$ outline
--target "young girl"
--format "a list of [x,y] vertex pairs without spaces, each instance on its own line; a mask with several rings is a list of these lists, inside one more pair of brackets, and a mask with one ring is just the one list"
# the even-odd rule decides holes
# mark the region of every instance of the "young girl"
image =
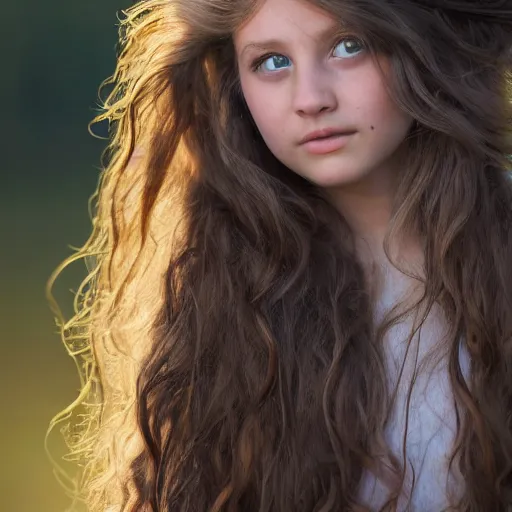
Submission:
[[58,312],[64,339],[80,367],[84,387],[76,402],[53,421],[70,423],[66,438],[81,469],[73,491],[94,511],[312,511],[410,510],[511,511],[512,507],[512,187],[508,177],[511,116],[509,94],[512,35],[512,1],[439,0],[147,0],[130,7],[121,25],[122,49],[102,118],[111,121],[112,139],[97,197],[92,236],[74,258],[86,256],[90,273],[76,297],[76,316],[66,324]]

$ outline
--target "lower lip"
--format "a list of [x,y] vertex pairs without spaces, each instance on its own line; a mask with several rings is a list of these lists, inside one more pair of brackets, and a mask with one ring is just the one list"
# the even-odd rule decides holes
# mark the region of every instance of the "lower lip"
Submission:
[[325,138],[312,140],[302,144],[302,145],[309,153],[314,154],[325,154],[333,152],[338,150],[344,147],[348,142],[350,138],[354,133],[349,134],[335,135]]

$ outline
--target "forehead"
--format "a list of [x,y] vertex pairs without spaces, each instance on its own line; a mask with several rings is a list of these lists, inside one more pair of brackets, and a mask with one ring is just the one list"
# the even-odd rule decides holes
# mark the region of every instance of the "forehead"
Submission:
[[256,41],[271,38],[304,37],[314,39],[321,38],[327,30],[340,29],[340,22],[324,10],[304,0],[264,0],[255,12],[234,34],[235,45],[240,49],[249,41]]

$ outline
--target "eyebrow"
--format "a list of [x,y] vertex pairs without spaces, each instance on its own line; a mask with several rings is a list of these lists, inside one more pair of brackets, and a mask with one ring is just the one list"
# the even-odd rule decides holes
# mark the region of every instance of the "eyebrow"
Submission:
[[[278,39],[268,39],[270,40],[255,41],[251,41],[246,44],[240,54],[240,58],[245,54],[247,50],[252,49],[263,50],[267,50],[271,48],[285,48],[287,44],[283,41]],[[314,35],[314,38],[322,40],[322,39],[331,37],[336,34],[347,30],[340,24],[335,24],[321,31]]]

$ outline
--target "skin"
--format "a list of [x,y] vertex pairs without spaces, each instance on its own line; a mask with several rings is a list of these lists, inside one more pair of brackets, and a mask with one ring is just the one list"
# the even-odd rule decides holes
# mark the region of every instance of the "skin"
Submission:
[[[380,251],[390,214],[393,195],[403,153],[403,143],[413,120],[397,108],[386,90],[380,66],[385,73],[387,63],[382,57],[375,61],[355,34],[340,33],[339,24],[329,13],[300,0],[266,0],[253,17],[234,34],[242,90],[249,109],[264,140],[274,155],[290,169],[322,188],[341,211],[356,233],[375,253]],[[299,141],[310,132],[328,127],[356,130],[343,148],[331,153],[319,155],[311,154]],[[253,69],[253,62],[267,54],[266,58],[257,69]],[[261,48],[251,43],[262,44]]]
[[[301,0],[266,0],[258,12],[234,36],[243,94],[259,131],[272,153],[291,170],[319,186],[342,213],[353,229],[359,258],[366,273],[368,289],[372,297],[374,322],[378,326],[394,307],[398,306],[393,315],[401,313],[422,296],[423,283],[401,272],[389,261],[382,247],[391,215],[393,199],[407,149],[405,141],[413,120],[399,109],[387,92],[384,78],[390,65],[382,55],[374,59],[350,34],[336,35],[337,23],[329,14]],[[433,485],[445,478],[444,456],[452,442],[450,426],[456,424],[449,395],[449,381],[445,362],[436,371],[435,378],[431,379],[431,369],[420,366],[429,361],[428,353],[449,330],[442,311],[438,306],[428,311],[421,307],[389,330],[382,341],[385,350],[391,389],[397,389],[396,405],[391,411],[389,426],[386,434],[389,445],[396,454],[401,453],[404,434],[408,435],[407,448],[419,477],[426,461],[425,469],[412,505],[415,510],[439,510],[445,507],[442,482],[431,491]],[[299,142],[307,133],[328,127],[356,130],[341,149],[327,154],[312,154]],[[403,269],[423,278],[423,250],[413,234],[408,234],[390,248],[392,260]],[[371,475],[365,475],[360,496],[372,510],[380,509],[386,500],[387,490]],[[408,398],[409,384],[420,364],[418,378],[422,391]],[[408,335],[427,314],[420,335],[409,342]],[[408,499],[407,488],[412,477],[408,472],[405,492],[400,498],[398,507],[403,510]],[[266,40],[275,40],[261,48],[246,45]],[[253,62],[265,56],[261,66],[254,69]],[[410,426],[403,412],[410,407]],[[407,347],[413,345],[412,356],[407,358]],[[419,360],[414,356],[417,346]],[[400,371],[404,363],[403,377]]]
[[[260,9],[234,36],[242,89],[247,105],[264,140],[274,155],[291,170],[319,186],[349,222],[354,232],[358,254],[366,274],[368,288],[373,299],[374,323],[380,324],[393,307],[398,305],[395,315],[402,312],[422,295],[422,283],[401,272],[389,261],[382,247],[391,215],[393,199],[407,149],[405,141],[413,120],[398,108],[389,95],[383,79],[390,66],[384,57],[373,58],[354,38],[354,34],[335,32],[338,24],[329,14],[301,0],[266,0]],[[420,472],[423,462],[422,453],[436,434],[437,451],[442,454],[450,444],[450,430],[442,431],[444,417],[448,417],[452,403],[441,398],[449,386],[447,374],[438,374],[429,389],[429,403],[422,395],[413,402],[413,440],[409,445],[410,452],[417,453],[416,470]],[[397,386],[400,391],[387,435],[395,453],[400,453],[407,424],[402,413],[407,405],[408,385],[399,382],[400,368],[409,345],[407,335],[426,312],[421,309],[387,332],[384,340],[391,387]],[[319,155],[310,153],[299,141],[309,132],[327,127],[356,130],[345,146],[334,152]],[[413,235],[407,235],[390,248],[392,259],[404,269],[423,277],[423,250]],[[444,478],[441,456],[436,457],[435,453],[428,458],[427,475],[413,508],[419,510],[443,508],[425,490],[437,477]],[[422,350],[435,345],[448,327],[440,309],[432,308],[421,330]],[[371,491],[375,481],[370,474],[360,495],[374,510],[381,509],[386,499],[385,489],[377,486],[375,494]],[[414,357],[407,361],[404,380],[412,380]],[[407,501],[406,494],[401,496],[399,508],[405,508],[401,500]],[[259,68],[252,64],[265,56]],[[255,42],[265,47],[251,46]]]

